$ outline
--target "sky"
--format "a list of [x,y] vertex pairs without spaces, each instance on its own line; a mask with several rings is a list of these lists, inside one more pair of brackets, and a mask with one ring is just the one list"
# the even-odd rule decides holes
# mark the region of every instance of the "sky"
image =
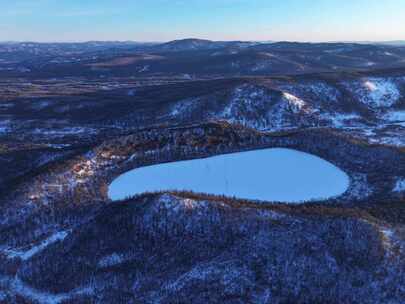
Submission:
[[0,0],[0,41],[36,41],[47,42],[99,40],[166,41],[184,38],[198,38],[216,40],[296,41],[376,41],[405,40],[405,0],[10,0]]

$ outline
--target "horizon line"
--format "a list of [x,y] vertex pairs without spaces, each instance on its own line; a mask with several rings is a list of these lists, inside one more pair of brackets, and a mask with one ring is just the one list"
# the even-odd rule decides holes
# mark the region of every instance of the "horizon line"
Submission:
[[151,44],[161,44],[168,43],[176,41],[191,40],[199,40],[213,42],[235,42],[268,43],[278,43],[282,42],[295,43],[307,43],[311,44],[330,43],[357,43],[361,44],[374,43],[405,43],[405,39],[383,40],[324,40],[326,41],[319,40],[315,41],[305,40],[244,40],[237,40],[233,39],[229,40],[214,40],[202,38],[197,38],[189,37],[187,38],[180,38],[169,40],[148,41],[146,40],[80,40],[17,40],[0,40],[0,43],[44,43],[42,44],[51,43],[57,44],[72,43],[95,43],[99,42],[104,43],[128,43]]

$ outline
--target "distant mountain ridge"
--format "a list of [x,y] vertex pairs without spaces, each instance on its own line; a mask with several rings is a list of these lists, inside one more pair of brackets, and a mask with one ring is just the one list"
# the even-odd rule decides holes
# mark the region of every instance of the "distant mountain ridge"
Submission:
[[164,43],[156,46],[156,48],[167,51],[178,51],[197,50],[216,49],[228,47],[246,47],[251,46],[257,44],[256,42],[240,41],[215,41],[202,39],[192,38],[187,38],[185,39],[175,40]]
[[399,68],[405,67],[405,45],[401,46],[385,44],[374,44],[333,42],[327,43],[308,43],[283,41],[279,42],[217,41],[190,38],[161,43],[111,42],[96,41],[81,43],[0,43],[0,76],[42,75],[75,76],[138,76],[175,75],[189,79],[207,75],[218,77],[247,75],[264,76],[306,74],[325,72],[351,72]]

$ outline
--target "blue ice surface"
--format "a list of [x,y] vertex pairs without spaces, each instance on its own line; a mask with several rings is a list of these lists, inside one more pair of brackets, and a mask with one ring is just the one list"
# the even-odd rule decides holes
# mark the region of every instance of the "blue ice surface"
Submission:
[[189,190],[200,193],[205,193],[217,195],[223,195],[245,199],[278,202],[298,203],[315,199],[324,199],[337,196],[345,192],[349,185],[349,178],[346,173],[332,164],[316,156],[295,150],[280,148],[267,149],[221,155],[207,158],[153,165],[132,170],[125,173],[114,180],[109,187],[109,197],[113,200],[118,200],[146,192],[177,190]]

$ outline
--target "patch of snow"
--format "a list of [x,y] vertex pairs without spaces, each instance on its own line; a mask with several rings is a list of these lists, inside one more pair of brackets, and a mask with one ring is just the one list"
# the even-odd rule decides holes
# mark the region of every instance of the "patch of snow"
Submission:
[[395,134],[396,135],[392,134],[394,135],[389,135],[382,137],[377,138],[375,141],[377,143],[395,146],[400,147],[404,147],[405,145],[405,136],[403,136]]
[[392,79],[388,78],[368,78],[363,80],[360,82],[354,82],[345,84],[348,89],[352,91],[356,98],[362,103],[371,107],[389,107],[393,105],[400,99],[401,95],[398,88],[396,84]]
[[11,259],[18,258],[22,260],[28,260],[35,255],[41,252],[45,249],[52,244],[56,243],[56,242],[64,240],[68,234],[68,232],[66,231],[60,231],[55,233],[46,239],[44,240],[39,244],[32,247],[28,250],[21,250],[7,249],[4,251],[7,256]]
[[303,100],[291,94],[284,92],[283,91],[283,96],[284,98],[289,104],[294,112],[298,112],[301,111],[306,104]]
[[[220,114],[213,113],[213,117],[224,119],[231,123],[237,123],[258,129],[265,129],[269,127],[268,114],[275,102],[273,97],[266,93],[265,89],[249,85],[245,85],[235,88],[227,104]],[[274,121],[274,118],[272,123],[279,123]]]
[[282,213],[270,210],[268,210],[258,209],[257,212],[260,216],[262,218],[272,220],[278,220],[283,219],[287,217],[287,215]]
[[250,70],[253,72],[262,71],[267,69],[271,67],[271,61],[263,61],[256,63]]
[[352,173],[351,176],[351,180],[350,184],[349,189],[347,192],[349,198],[358,200],[363,199],[368,197],[373,193],[373,189],[372,188],[369,184],[367,180],[367,176],[365,174],[357,173]]
[[76,296],[85,295],[90,295],[94,294],[94,290],[89,287],[76,289],[68,293],[54,294],[46,292],[41,291],[30,286],[17,277],[12,277],[0,276],[0,285],[7,289],[12,293],[20,296],[27,299],[43,304],[59,304],[71,299]]
[[190,80],[194,79],[193,78],[190,74],[183,74],[183,79]]
[[56,304],[61,303],[66,300],[70,298],[69,297],[65,295],[56,295],[44,292],[39,291],[29,286],[17,278],[12,282],[11,287],[13,291],[19,295],[21,295],[35,301],[46,304]]
[[67,136],[65,135],[82,134],[84,133],[89,134],[94,133],[95,130],[91,128],[83,127],[63,127],[65,128],[57,129],[49,129],[37,128],[33,129],[32,134],[37,134],[49,136],[60,137]]
[[392,238],[392,237],[394,234],[393,230],[386,228],[385,228],[380,231],[383,233],[384,237],[386,237],[388,239]]
[[365,65],[369,67],[372,66],[376,65],[376,63],[374,62],[368,61],[368,63],[367,61]]
[[377,86],[372,82],[368,80],[364,82],[364,86],[370,91],[375,91],[377,90]]
[[146,72],[149,71],[149,67],[150,69],[149,65],[146,65],[144,66],[138,70],[138,73]]
[[360,128],[362,134],[363,134],[367,137],[372,137],[376,135],[375,131],[376,130],[372,128],[368,128],[364,127],[365,128]]
[[393,246],[395,233],[391,228],[387,227],[382,227],[381,226],[380,231],[382,235],[382,242],[385,248],[386,247],[388,249],[392,247]]
[[333,127],[338,128],[342,128],[347,127],[352,125],[350,121],[362,119],[361,118],[358,114],[352,113],[322,113],[321,116],[323,118],[330,121]]
[[319,102],[326,103],[324,102],[336,103],[341,93],[335,88],[323,82],[311,82],[309,83],[298,84],[290,85],[283,85],[279,87],[280,90],[294,95],[301,99],[306,98],[304,99],[308,101],[312,101],[312,103]]
[[47,147],[57,149],[61,149],[66,148],[71,146],[71,144],[47,144]]
[[100,259],[98,263],[98,267],[101,268],[105,268],[120,264],[121,263],[126,260],[122,257],[122,255],[115,253],[112,254],[107,256],[106,256]]
[[259,130],[270,130],[274,131],[295,128],[305,126],[312,126],[312,119],[310,116],[316,111],[300,98],[289,92],[278,92],[274,90],[267,90],[266,88],[252,85],[242,85],[234,90],[227,104],[221,113],[212,113],[213,117],[226,120],[230,123],[235,123],[250,127]]
[[393,192],[405,192],[405,179],[403,178],[399,179],[398,179],[393,189]]
[[161,195],[158,200],[158,205],[168,211],[175,213],[184,212],[184,210],[188,210],[197,208],[205,208],[208,206],[207,202],[203,201],[195,201],[197,200],[179,198],[173,195],[169,194],[165,194]]
[[211,280],[208,278],[213,278],[218,279],[221,286],[226,286],[226,288],[232,288],[231,285],[237,285],[237,282],[239,282],[241,276],[246,270],[246,269],[235,266],[232,261],[225,261],[227,262],[209,263],[201,264],[194,267],[189,271],[184,273],[178,278],[175,281],[171,282],[163,287],[166,290],[179,291],[187,286],[190,281],[202,281]]
[[190,98],[188,99],[182,100],[178,102],[170,109],[169,116],[173,117],[177,117],[181,115],[183,115],[190,114],[194,108],[194,106],[196,103],[197,99],[195,98]]
[[404,110],[401,110],[397,111],[391,111],[387,113],[382,118],[392,123],[398,124],[399,125],[405,127],[405,112]]
[[241,63],[232,61],[230,65],[231,65],[232,68],[240,68],[240,64]]

